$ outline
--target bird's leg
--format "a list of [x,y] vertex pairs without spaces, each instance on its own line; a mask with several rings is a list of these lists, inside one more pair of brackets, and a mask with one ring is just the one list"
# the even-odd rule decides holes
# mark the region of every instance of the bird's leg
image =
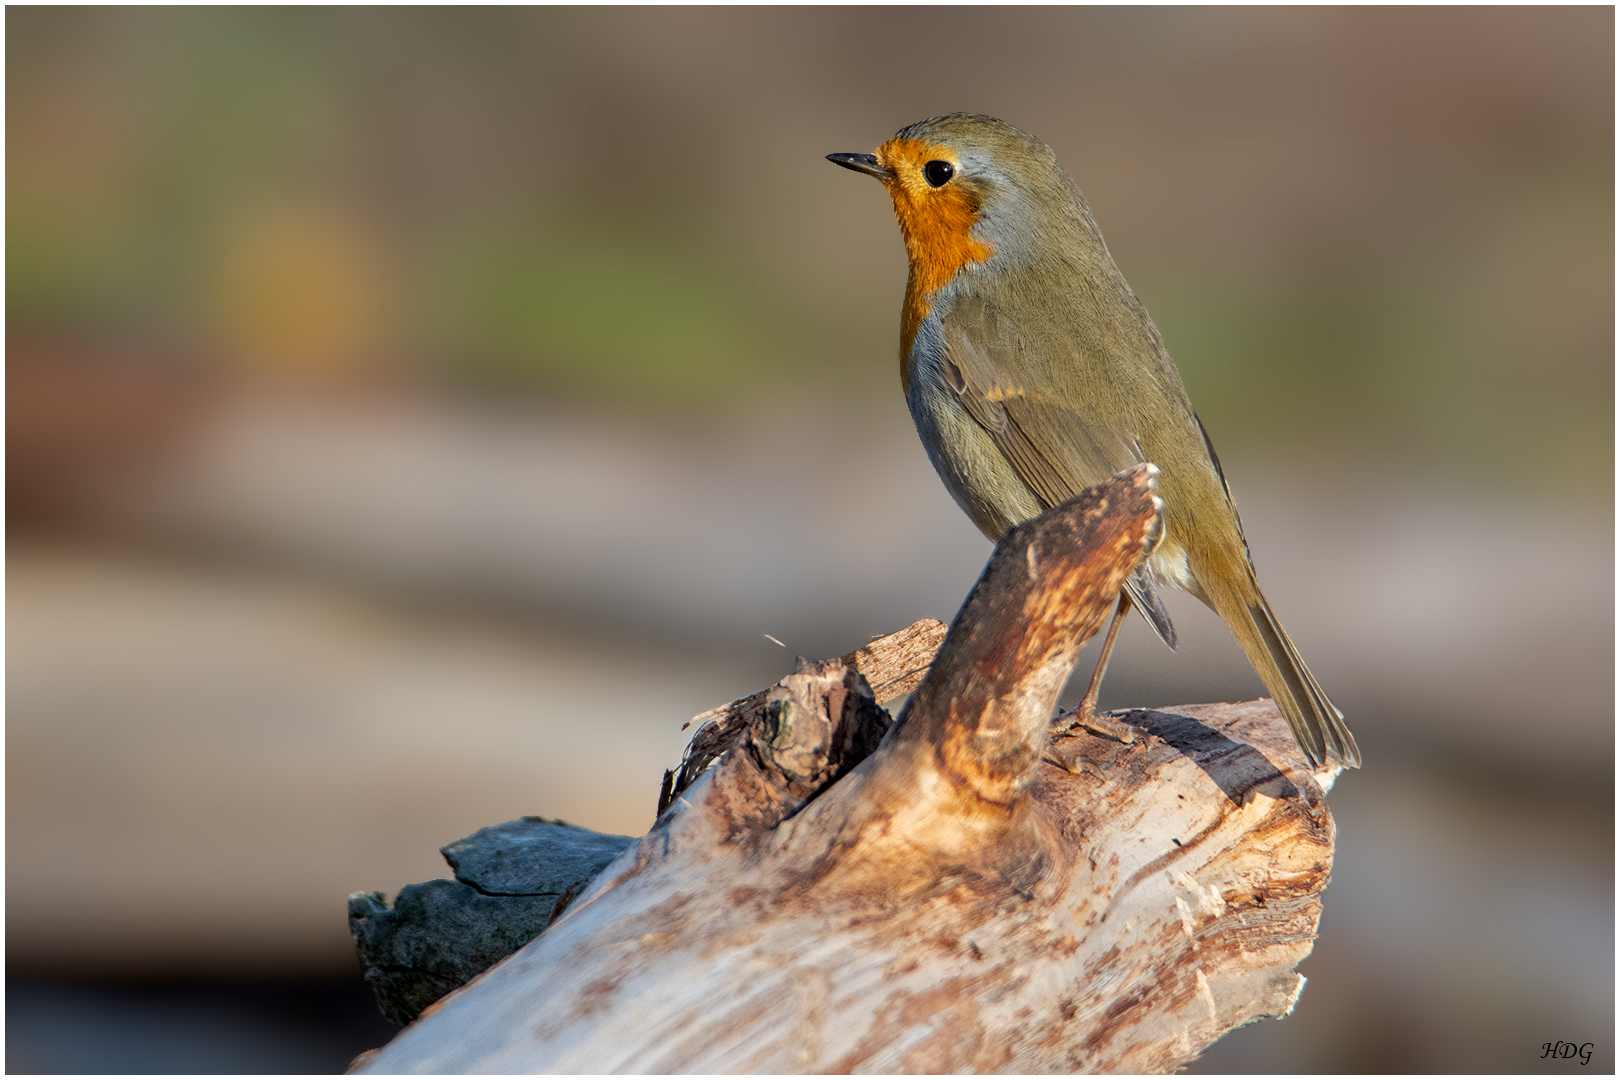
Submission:
[[1129,726],[1109,716],[1097,716],[1096,709],[1102,680],[1119,630],[1132,605],[1128,593],[1122,590],[1119,596],[1118,605],[1104,640],[1098,660],[1087,689],[1076,709],[1062,718],[1068,729],[1078,726],[1099,735],[1124,743],[1134,742],[1134,734]]

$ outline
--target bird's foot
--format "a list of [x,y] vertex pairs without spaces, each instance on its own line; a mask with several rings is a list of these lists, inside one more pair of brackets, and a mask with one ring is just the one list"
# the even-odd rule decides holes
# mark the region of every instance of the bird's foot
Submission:
[[1095,706],[1083,701],[1077,708],[1066,713],[1060,713],[1053,721],[1050,729],[1053,734],[1066,734],[1078,728],[1128,746],[1136,742],[1136,732],[1131,726],[1107,713],[1096,713]]

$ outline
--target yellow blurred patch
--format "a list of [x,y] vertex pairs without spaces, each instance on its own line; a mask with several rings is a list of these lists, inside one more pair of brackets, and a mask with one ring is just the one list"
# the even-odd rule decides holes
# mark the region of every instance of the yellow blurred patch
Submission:
[[387,327],[386,272],[376,241],[356,218],[323,207],[293,206],[247,213],[223,230],[221,245],[205,286],[207,320],[229,365],[258,374],[303,379],[346,378],[375,368],[383,356]]

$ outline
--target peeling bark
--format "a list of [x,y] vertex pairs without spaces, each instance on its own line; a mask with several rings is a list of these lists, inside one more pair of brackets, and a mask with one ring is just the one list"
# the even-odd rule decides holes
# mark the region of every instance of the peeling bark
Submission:
[[1270,702],[1116,714],[1137,733],[1128,745],[1085,731],[1052,736],[1053,706],[1083,641],[1099,627],[1157,524],[1152,467],[1140,466],[1012,531],[1001,543],[901,716],[890,726],[855,659],[806,664],[743,710],[729,748],[688,780],[647,835],[617,858],[543,935],[431,1008],[386,1047],[355,1062],[365,1072],[1167,1071],[1190,1060],[1230,1027],[1289,1010],[1303,982],[1292,969],[1311,949],[1332,857],[1334,829],[1322,795],[1334,772],[1313,775],[1301,765],[1288,728]]
[[482,829],[440,850],[456,877],[405,886],[390,906],[381,892],[357,892],[349,897],[348,919],[366,981],[372,986],[382,1014],[402,1026],[415,1020],[423,1010],[540,935],[634,838],[602,834],[542,817],[529,817]]

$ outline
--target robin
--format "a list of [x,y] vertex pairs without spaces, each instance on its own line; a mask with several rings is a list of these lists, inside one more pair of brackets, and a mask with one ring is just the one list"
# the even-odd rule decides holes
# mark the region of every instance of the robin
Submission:
[[1092,722],[1100,683],[1122,619],[1134,605],[1172,649],[1177,635],[1156,590],[1164,583],[1186,589],[1224,619],[1282,711],[1309,762],[1360,766],[1360,753],[1340,714],[1309,671],[1262,593],[1222,468],[1155,325],[1116,267],[1081,191],[1041,140],[990,116],[956,113],[911,124],[872,153],[837,153],[828,160],[881,180],[891,196],[911,265],[902,308],[900,366],[907,404],[931,461],[958,504],[993,542],[1014,526],[1141,461],[1156,464],[1164,507],[1159,544],[1127,580],[1078,717]]

